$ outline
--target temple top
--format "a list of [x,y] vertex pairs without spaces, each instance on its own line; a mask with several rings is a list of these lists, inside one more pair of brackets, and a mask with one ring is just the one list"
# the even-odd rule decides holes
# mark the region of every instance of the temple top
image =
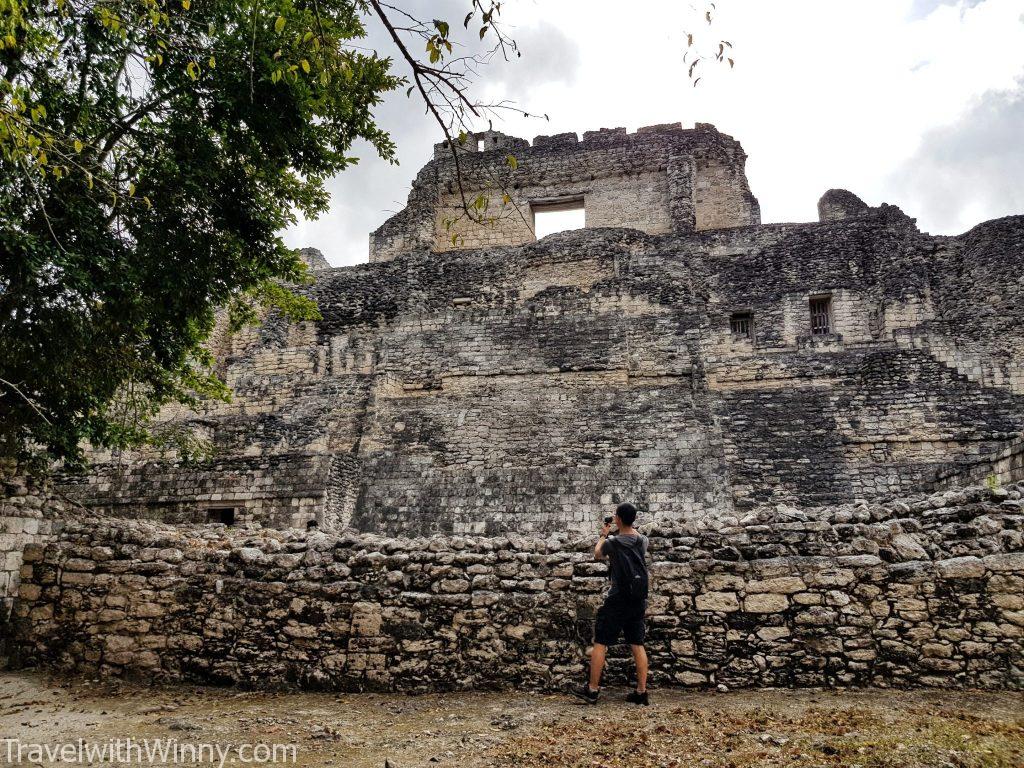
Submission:
[[[370,235],[370,262],[387,261],[404,252],[426,250],[437,252],[481,247],[516,245],[535,241],[537,216],[552,210],[581,210],[587,227],[627,227],[654,234],[726,228],[760,224],[760,208],[748,185],[744,168],[746,155],[738,141],[703,122],[688,130],[677,123],[643,127],[630,134],[623,127],[585,132],[581,141],[575,133],[536,137],[532,142],[492,130],[471,134],[457,146],[458,164],[447,142],[435,145],[434,158],[416,175],[407,206]],[[487,218],[486,224],[475,221],[464,213],[463,198],[479,218]]]

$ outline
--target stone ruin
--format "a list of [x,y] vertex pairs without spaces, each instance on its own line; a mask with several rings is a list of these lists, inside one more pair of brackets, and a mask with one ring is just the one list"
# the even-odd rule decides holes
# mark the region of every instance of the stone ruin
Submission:
[[[196,411],[168,408],[160,419],[211,443],[213,457],[193,464],[151,453],[94,454],[88,475],[55,477],[56,497],[11,482],[0,541],[11,631],[8,654],[21,663],[238,683],[423,689],[510,685],[551,687],[579,674],[603,580],[582,539],[619,500],[636,501],[652,541],[651,653],[656,681],[691,685],[901,684],[1024,687],[1024,484],[1024,309],[1018,298],[1024,273],[1024,216],[989,221],[957,237],[929,236],[895,206],[870,207],[845,189],[824,194],[816,223],[762,225],[739,143],[706,124],[683,130],[678,124],[520,139],[487,131],[452,149],[442,144],[416,178],[406,207],[370,235],[370,263],[332,269],[315,249],[304,250],[323,320],[292,325],[275,316],[235,334],[221,323],[211,342],[234,398]],[[544,212],[582,207],[586,227],[536,240],[533,224]],[[461,215],[462,196],[485,199],[486,225]]]
[[[1024,230],[1020,217],[988,222],[959,237],[930,237],[892,205],[871,209],[849,192],[832,190],[822,198],[820,223],[763,225],[743,171],[745,156],[737,141],[701,124],[689,131],[673,125],[536,138],[535,143],[487,132],[461,150],[465,188],[496,198],[497,223],[458,222],[456,249],[443,222],[457,216],[454,162],[444,146],[417,176],[407,207],[371,235],[371,263],[332,270],[316,251],[305,251],[317,278],[309,292],[320,305],[323,321],[290,325],[276,317],[238,334],[218,331],[213,343],[234,399],[196,413],[168,410],[165,419],[213,443],[216,458],[199,466],[163,461],[154,456],[95,456],[92,474],[62,479],[61,491],[104,514],[182,523],[224,519],[303,529],[314,518],[322,527],[391,534],[589,531],[604,509],[619,499],[639,499],[652,522],[670,524],[781,503],[811,506],[940,489],[961,478],[1017,480],[1024,423],[1024,309],[1018,299]],[[583,201],[587,227],[534,242],[524,219],[560,200]],[[497,178],[517,204],[501,206]]]

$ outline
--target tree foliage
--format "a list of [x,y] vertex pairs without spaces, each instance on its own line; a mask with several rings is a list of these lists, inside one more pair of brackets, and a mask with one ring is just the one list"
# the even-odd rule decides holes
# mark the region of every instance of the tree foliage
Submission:
[[[471,200],[462,189],[461,148],[480,122],[509,111],[530,116],[510,103],[483,104],[469,96],[469,86],[492,57],[519,57],[519,49],[500,24],[501,0],[466,0],[468,13],[458,20],[422,19],[384,0],[0,0],[0,457],[60,459],[72,465],[81,463],[83,441],[98,447],[175,446],[182,455],[202,451],[190,434],[154,433],[149,419],[165,404],[229,396],[206,348],[218,308],[228,308],[236,327],[268,307],[293,319],[317,318],[317,306],[282,284],[306,280],[302,262],[277,234],[295,221],[296,212],[313,219],[329,206],[324,182],[357,160],[348,153],[355,139],[366,139],[383,158],[394,161],[395,147],[371,112],[385,93],[401,86],[420,98],[451,147],[464,216],[484,224],[496,218],[483,194]],[[367,23],[381,24],[408,75],[397,74],[395,62],[363,46]],[[731,62],[723,40],[714,54],[696,56]],[[516,157],[506,157],[508,175],[516,171]],[[495,177],[493,185],[504,192],[507,179]],[[502,205],[515,205],[506,191]]]
[[41,447],[51,457],[79,461],[82,439],[99,446],[129,446],[147,438],[146,416],[167,402],[228,395],[202,345],[214,326],[215,308],[228,306],[241,318],[266,303],[294,318],[315,318],[317,307],[279,284],[304,280],[302,261],[277,234],[294,221],[296,210],[312,218],[328,207],[324,181],[355,160],[347,154],[354,139],[367,139],[384,158],[393,159],[394,147],[371,113],[383,94],[401,84],[388,59],[359,47],[365,6],[349,0],[0,0],[0,453],[23,457]]

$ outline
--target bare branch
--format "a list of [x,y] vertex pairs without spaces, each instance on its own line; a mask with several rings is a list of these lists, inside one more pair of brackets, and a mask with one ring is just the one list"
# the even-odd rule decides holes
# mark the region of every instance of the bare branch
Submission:
[[16,385],[6,379],[0,378],[0,383],[7,386],[24,399],[27,404],[48,424],[51,424],[50,420],[35,402],[34,400],[27,395]]

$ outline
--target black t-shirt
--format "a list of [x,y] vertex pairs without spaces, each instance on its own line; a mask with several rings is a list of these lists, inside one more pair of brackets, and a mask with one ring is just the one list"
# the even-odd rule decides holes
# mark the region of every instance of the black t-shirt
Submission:
[[622,572],[621,559],[624,555],[620,554],[624,548],[639,549],[641,559],[645,560],[649,542],[648,537],[641,534],[633,535],[620,535],[608,536],[602,546],[601,553],[610,560],[609,575],[611,586],[608,594],[609,598],[618,595],[621,589],[620,581]]

